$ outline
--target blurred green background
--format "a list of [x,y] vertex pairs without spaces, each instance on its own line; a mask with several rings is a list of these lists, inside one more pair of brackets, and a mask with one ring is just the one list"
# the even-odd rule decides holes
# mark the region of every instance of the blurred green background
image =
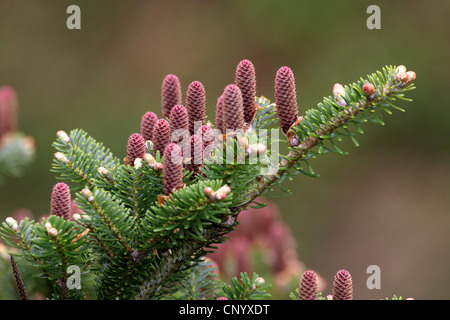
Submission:
[[[48,213],[51,189],[56,180],[50,169],[54,151],[51,146],[57,130],[84,129],[119,156],[124,155],[128,136],[139,130],[140,118],[145,111],[159,111],[161,81],[167,73],[174,73],[179,77],[185,91],[190,81],[199,80],[206,86],[208,115],[212,116],[216,100],[226,85],[233,82],[235,67],[241,59],[250,59],[255,65],[258,83],[258,94],[273,100],[273,81],[277,68],[286,65],[293,69],[296,77],[300,111],[313,107],[330,93],[334,83],[350,83],[387,65],[403,65],[417,73],[416,88],[409,96],[415,101],[400,103],[408,112],[385,117],[386,125],[369,124],[364,127],[366,134],[358,136],[360,148],[346,142],[341,147],[351,154],[347,156],[325,155],[311,163],[321,176],[317,179],[302,177],[286,184],[295,195],[272,200],[278,204],[283,218],[292,228],[301,260],[308,268],[316,270],[330,285],[337,270],[343,268],[350,271],[354,279],[356,299],[378,299],[398,295],[420,299],[450,299],[450,293],[450,224],[449,145],[450,107],[448,103],[449,80],[450,1],[271,1],[267,0],[199,1],[87,1],[0,0],[0,86],[8,84],[16,88],[19,96],[19,129],[36,139],[36,159],[20,179],[11,179],[0,187],[0,217],[6,217],[19,208],[26,208],[37,217]],[[381,269],[381,290],[369,290],[366,286],[366,267],[377,264]],[[381,7],[381,30],[370,30],[366,27],[367,7],[375,3]],[[68,30],[66,9],[72,3],[81,7],[81,30]]]

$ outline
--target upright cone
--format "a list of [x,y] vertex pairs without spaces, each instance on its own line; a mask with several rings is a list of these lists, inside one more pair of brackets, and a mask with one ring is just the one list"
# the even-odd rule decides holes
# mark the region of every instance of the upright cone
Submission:
[[70,189],[68,185],[62,182],[55,184],[52,190],[51,198],[50,215],[55,215],[63,218],[67,220],[71,220],[71,215],[72,203]]
[[181,92],[181,87],[180,82],[177,76],[172,74],[169,74],[164,78],[161,89],[161,109],[163,117],[168,119],[170,117],[170,113],[172,109],[175,105],[181,104],[182,95]]
[[240,89],[242,94],[243,104],[243,108],[244,122],[249,125],[253,120],[256,114],[257,109],[256,98],[256,77],[255,70],[254,66],[251,61],[247,60],[242,60],[238,65],[236,69],[235,79],[235,83]]
[[164,151],[163,168],[163,177],[164,191],[166,195],[169,195],[175,191],[182,186],[182,179],[183,175],[182,168],[183,170],[182,154],[181,149],[178,145],[174,143],[169,143],[166,147]]
[[274,92],[276,108],[280,126],[283,133],[287,135],[291,127],[298,122],[298,112],[296,90],[294,74],[290,68],[285,66],[280,68],[277,72],[275,80],[275,87]]

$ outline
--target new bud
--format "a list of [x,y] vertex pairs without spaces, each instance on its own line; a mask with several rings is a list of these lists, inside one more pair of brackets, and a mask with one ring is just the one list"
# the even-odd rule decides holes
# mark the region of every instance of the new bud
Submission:
[[47,231],[52,228],[52,224],[50,222],[46,222],[44,225],[44,226],[46,230]]
[[145,153],[143,157],[143,160],[149,165],[154,164],[156,160],[155,159],[150,153]]
[[214,198],[217,200],[221,200],[225,199],[227,194],[231,191],[231,188],[227,185],[225,185],[218,189],[214,194]]
[[342,107],[346,106],[347,104],[343,98],[342,98],[345,94],[345,90],[343,86],[341,84],[337,83],[333,86],[333,95],[338,104]]
[[57,134],[57,137],[67,143],[71,142],[70,141],[70,139],[66,132],[62,130],[58,130],[56,136]]
[[406,69],[407,70],[405,66],[403,65],[399,65],[396,69],[396,74],[401,73],[406,73]]
[[144,161],[140,158],[136,158],[134,162],[134,166],[137,170],[138,169],[142,168],[142,161]]
[[265,283],[265,279],[261,277],[259,277],[254,281],[253,286],[255,289],[260,287],[264,285]]
[[258,155],[264,154],[267,150],[267,146],[266,145],[261,143],[256,143],[258,144],[253,144],[248,147],[247,149],[247,153],[251,155],[255,154]]
[[17,222],[14,218],[10,217],[7,217],[5,221],[8,226],[15,231],[17,231],[18,227],[18,223]]
[[107,170],[107,169],[103,167],[99,167],[97,170],[97,171],[100,175],[105,176],[109,174],[109,170]]
[[362,87],[362,89],[364,93],[367,97],[369,97],[373,94],[375,89],[373,85],[372,84],[367,82],[368,83],[365,83]]
[[406,72],[407,77],[406,79],[406,83],[408,83],[414,81],[416,77],[416,73],[413,71],[410,71]]
[[57,236],[58,232],[58,230],[57,229],[52,227],[53,228],[49,228],[47,231],[50,236],[53,237]]
[[81,190],[81,194],[85,200],[89,201],[90,202],[94,201],[93,200],[93,196],[92,191],[87,188],[85,188]]
[[213,193],[214,193],[211,187],[205,187],[204,190],[205,195],[209,198],[212,198],[213,197]]
[[56,152],[54,155],[55,159],[61,162],[69,163],[69,161],[67,157],[61,152]]

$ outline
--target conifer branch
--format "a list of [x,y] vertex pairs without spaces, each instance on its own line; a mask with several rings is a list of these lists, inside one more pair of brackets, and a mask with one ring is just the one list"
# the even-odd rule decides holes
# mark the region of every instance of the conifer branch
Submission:
[[[283,177],[297,162],[305,156],[324,139],[329,139],[336,130],[363,113],[369,109],[372,113],[376,107],[384,103],[383,107],[391,106],[395,107],[388,101],[403,97],[403,93],[414,88],[412,84],[408,85],[415,78],[415,74],[408,80],[408,77],[402,81],[398,76],[398,69],[391,67],[386,67],[383,74],[374,74],[369,77],[378,86],[370,91],[370,96],[363,92],[363,87],[362,82],[367,83],[366,81],[360,81],[356,84],[348,86],[343,94],[348,102],[345,102],[345,106],[341,106],[338,112],[334,111],[327,121],[315,126],[315,130],[304,130],[309,124],[302,126],[302,122],[309,121],[310,117],[306,118],[310,113],[301,120],[299,124],[293,126],[290,132],[297,135],[300,134],[303,139],[291,141],[289,154],[285,155],[278,165],[277,170],[269,174],[258,182],[258,187],[248,195],[249,202],[243,204],[233,209],[237,212],[243,209],[250,203]],[[331,98],[325,98],[324,103],[330,105],[338,110],[337,103],[332,101]]]

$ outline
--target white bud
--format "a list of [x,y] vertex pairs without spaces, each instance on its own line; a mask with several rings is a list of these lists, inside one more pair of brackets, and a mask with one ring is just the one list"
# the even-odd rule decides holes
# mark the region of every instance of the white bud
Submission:
[[163,169],[163,165],[164,164],[160,163],[155,162],[153,166],[153,169],[157,171],[161,171]]
[[263,154],[267,151],[267,147],[265,144],[257,143],[258,144],[253,144],[248,147],[247,149],[247,153],[251,154],[250,155],[254,154],[259,155]]
[[399,82],[403,82],[407,81],[408,77],[408,74],[405,72],[399,72],[398,74],[397,72],[395,79]]
[[217,200],[221,200],[225,199],[227,194],[231,191],[231,188],[227,185],[225,185],[217,190],[214,194],[214,198]]
[[248,138],[247,136],[239,136],[238,139],[239,144],[245,148],[247,149],[249,147],[249,143]]
[[150,153],[145,153],[143,157],[143,160],[149,165],[155,163],[156,160],[155,159]]
[[107,170],[107,169],[103,167],[99,167],[97,170],[98,173],[104,176],[108,174],[109,174],[109,170]]
[[396,74],[401,73],[406,73],[406,69],[407,70],[405,66],[403,65],[399,65],[396,69]]
[[208,197],[212,197],[214,192],[213,191],[211,187],[205,187],[204,190],[205,195]]
[[253,286],[254,288],[258,288],[262,286],[263,284],[264,286],[265,280],[265,279],[261,277],[259,277],[254,281]]
[[93,197],[92,192],[87,188],[85,188],[81,190],[81,194],[83,197],[85,199],[90,202],[94,201],[93,200]]
[[134,162],[134,166],[137,170],[138,169],[142,168],[142,159],[140,158],[136,158]]
[[65,155],[61,152],[56,152],[54,155],[55,159],[59,161],[69,163],[69,161]]
[[217,192],[222,192],[226,194],[228,194],[231,190],[231,188],[227,185],[225,185],[223,186],[216,191]]
[[57,235],[58,234],[58,230],[57,229],[52,227],[53,228],[49,228],[47,231],[49,235],[53,237]]
[[347,105],[347,104],[343,98],[341,97],[345,95],[345,91],[344,87],[340,84],[339,83],[335,83],[335,84],[333,87],[333,95],[335,99],[341,107],[343,107]]
[[58,130],[56,136],[57,134],[57,137],[67,143],[71,142],[70,141],[70,139],[66,132],[62,130]]
[[333,87],[333,94],[336,98],[336,96],[341,96],[345,94],[345,90],[343,86],[341,84],[337,83],[335,83]]
[[414,81],[416,77],[416,73],[413,71],[409,71],[407,72],[406,73],[407,77],[406,82],[408,83]]
[[72,219],[75,221],[79,220],[80,218],[81,220],[81,215],[76,213],[72,215]]
[[6,224],[12,229],[15,231],[17,231],[18,227],[18,223],[17,222],[14,218],[10,217],[9,217],[5,219]]
[[46,222],[48,223],[45,223],[44,228],[45,226],[46,231],[50,231],[48,230],[52,228],[52,224],[50,222]]

